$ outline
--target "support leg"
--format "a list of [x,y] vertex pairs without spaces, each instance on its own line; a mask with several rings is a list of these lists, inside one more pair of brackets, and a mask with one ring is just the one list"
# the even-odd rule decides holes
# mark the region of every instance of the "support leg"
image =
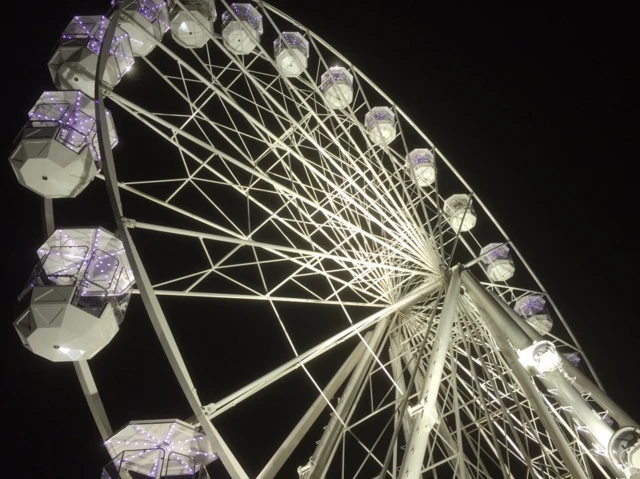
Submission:
[[515,325],[494,298],[490,296],[474,277],[465,271],[462,275],[462,281],[481,314],[488,329],[499,348],[512,373],[530,402],[544,426],[547,433],[557,449],[572,477],[576,479],[587,479],[587,476],[566,439],[534,384],[528,372],[520,362],[516,352],[511,344],[520,349],[524,349],[532,344],[531,339],[519,328]]
[[422,410],[417,413],[412,423],[411,436],[403,460],[399,477],[403,479],[420,479],[428,443],[429,436],[437,421],[437,409],[436,404],[445,362],[451,338],[455,316],[457,309],[457,301],[460,289],[460,273],[456,267],[452,272],[444,302],[433,346],[433,350],[428,363],[426,378],[418,399],[422,406]]
[[[352,415],[360,390],[366,379],[374,360],[373,354],[365,353],[356,367],[344,391],[336,408],[336,413],[332,416],[310,461],[311,468],[300,478],[309,479],[320,479],[325,477],[329,466],[345,424]],[[377,351],[387,331],[389,323],[389,318],[385,318],[377,324],[372,334],[369,346],[373,351]]]
[[[418,365],[416,361],[411,361],[411,357],[407,352],[402,353],[402,358],[410,374],[415,374],[415,383],[417,391],[421,391],[425,383],[424,377],[418,369]],[[441,435],[446,448],[449,454],[454,455],[459,455],[459,451],[452,446],[455,442],[453,436],[446,423],[442,422],[438,425],[437,433]],[[462,479],[467,479],[472,477],[462,457],[459,457],[458,476]],[[440,408],[438,408],[438,416],[441,413]],[[407,413],[405,416],[409,420],[410,418]]]
[[[323,395],[319,395],[312,405],[291,432],[271,459],[256,478],[259,479],[273,479],[276,475],[282,466],[322,412],[326,407],[326,398],[331,399],[342,385],[346,379],[351,373],[356,365],[361,359],[365,350],[365,345],[360,341],[358,345],[340,369],[327,385],[324,390]],[[372,335],[369,333],[364,338],[368,343]]]
[[[569,376],[575,378],[574,385],[581,393],[587,394],[613,417],[621,427],[630,426],[640,430],[640,425],[630,416],[614,401],[591,380],[562,355],[562,366]],[[545,339],[538,331],[525,320],[516,314],[517,313],[500,298],[492,292],[488,292],[500,305],[509,316],[527,335],[533,341],[541,341]]]
[[[624,477],[623,472],[615,466],[607,454],[609,443],[614,433],[613,429],[607,424],[601,418],[579,392],[580,386],[576,381],[572,384],[567,378],[565,372],[569,374],[577,372],[582,376],[583,385],[588,385],[585,377],[571,365],[567,359],[562,362],[565,373],[558,370],[551,371],[538,376],[548,391],[554,394],[559,404],[566,408],[577,423],[583,426],[589,442],[593,443],[600,452],[598,456],[599,460],[618,477]],[[537,331],[521,318],[499,298],[485,289],[469,272],[463,272],[463,281],[476,304],[480,304],[506,337],[521,351],[531,346],[536,341],[545,340]],[[615,409],[619,414],[619,408],[597,387],[598,398]]]
[[[407,394],[406,385],[403,374],[402,375],[403,367],[401,357],[401,352],[402,350],[396,334],[391,335],[389,353],[391,360],[391,366],[395,382],[398,384],[398,389],[396,389],[396,403],[397,407],[401,404],[403,396]],[[408,443],[410,435],[410,419],[408,415],[405,411],[402,411],[401,418],[402,425],[405,441]]]

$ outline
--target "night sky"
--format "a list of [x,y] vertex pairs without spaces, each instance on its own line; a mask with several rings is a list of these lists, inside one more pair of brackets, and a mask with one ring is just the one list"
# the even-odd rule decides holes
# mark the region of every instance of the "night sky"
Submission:
[[[610,394],[629,413],[640,421],[638,354],[640,327],[636,300],[638,293],[638,142],[638,17],[630,2],[605,7],[603,3],[583,3],[575,10],[565,6],[490,7],[483,3],[390,2],[298,1],[273,0],[273,4],[316,32],[360,68],[412,118],[461,173],[510,236],[556,302]],[[38,197],[18,185],[7,161],[3,176],[5,228],[2,342],[4,392],[0,397],[5,420],[4,465],[24,478],[97,478],[106,456],[71,365],[49,363],[23,349],[12,325],[15,301],[35,262],[35,249],[42,243]],[[42,90],[53,87],[45,65],[58,37],[73,15],[104,13],[108,1],[35,1],[10,3],[4,10],[4,113],[0,151],[7,158],[29,110]],[[96,358],[97,381],[115,428],[137,417],[186,417],[190,414],[136,296],[117,340]],[[233,368],[246,368],[239,353],[232,364],[224,357],[216,364],[198,362],[198,351],[232,342],[239,326],[225,323],[211,337],[185,327],[175,332],[180,344],[188,350],[187,363],[207,379],[214,385],[217,377],[233,378]],[[222,426],[244,431],[261,463],[277,444],[268,431],[279,419],[279,410],[267,409],[263,419]],[[78,199],[79,216],[91,223],[92,211],[108,212],[103,186],[95,184]],[[60,209],[63,213],[77,207],[69,201]],[[273,367],[281,362],[278,357],[264,360]],[[265,327],[264,335],[282,335]],[[145,148],[131,143],[121,148]],[[309,457],[311,449],[298,456]]]

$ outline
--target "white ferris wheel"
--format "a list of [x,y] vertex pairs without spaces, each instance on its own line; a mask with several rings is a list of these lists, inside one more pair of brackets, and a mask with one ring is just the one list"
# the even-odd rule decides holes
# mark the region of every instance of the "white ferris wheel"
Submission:
[[[42,197],[47,236],[36,253],[39,261],[22,295],[15,327],[26,348],[51,361],[72,362],[111,461],[104,468],[102,478],[213,478],[212,467],[224,469],[229,477],[372,478],[640,478],[640,426],[605,393],[556,305],[500,225],[443,154],[384,92],[318,35],[266,2],[232,3],[221,0],[119,0],[103,15],[73,17],[48,63],[55,87],[40,95],[9,159],[20,183]],[[92,373],[91,359],[109,355],[109,344],[131,317],[125,313],[130,302],[141,301],[191,410],[186,417],[131,417],[126,424],[111,424]],[[194,377],[169,325],[193,320],[194,336],[203,321],[242,321],[249,335],[257,323],[272,330],[262,341],[277,343],[283,360],[273,366],[258,353],[247,349],[253,369],[238,376],[241,383],[210,388],[205,395],[193,385],[217,380]],[[273,438],[271,458],[257,469],[248,466],[218,427],[225,417],[251,407],[260,409],[260,399],[278,386],[299,397],[303,412],[278,410],[289,433]],[[53,212],[59,198],[77,202],[98,182],[106,184],[115,230],[100,224],[68,224],[56,221]],[[197,358],[233,370],[234,365],[215,351],[198,351]],[[242,336],[224,339],[237,350],[244,346]]]

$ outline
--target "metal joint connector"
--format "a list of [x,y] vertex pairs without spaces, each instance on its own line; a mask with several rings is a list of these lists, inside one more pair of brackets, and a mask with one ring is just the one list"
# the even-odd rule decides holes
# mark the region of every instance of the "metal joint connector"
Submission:
[[297,468],[297,472],[299,476],[300,479],[303,479],[309,475],[315,465],[315,463],[311,460],[306,464]]
[[130,228],[135,228],[137,223],[137,221],[136,220],[124,217],[122,217],[122,222],[125,227]]

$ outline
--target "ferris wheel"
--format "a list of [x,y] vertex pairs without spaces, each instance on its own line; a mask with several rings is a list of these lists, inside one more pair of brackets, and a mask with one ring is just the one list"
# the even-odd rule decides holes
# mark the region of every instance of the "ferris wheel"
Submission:
[[[72,18],[48,64],[55,88],[41,93],[9,159],[19,182],[43,198],[47,234],[36,253],[37,265],[19,299],[21,313],[13,324],[28,350],[50,361],[72,362],[111,460],[104,468],[102,478],[208,477],[211,467],[223,467],[231,478],[326,477],[592,478],[640,478],[640,426],[603,392],[588,360],[555,304],[507,234],[443,154],[381,89],[319,36],[269,4],[200,0],[118,0],[106,14]],[[109,343],[127,327],[129,304],[141,300],[192,412],[188,417],[131,417],[126,424],[111,424],[90,368],[93,357],[109,354]],[[218,379],[194,377],[170,323],[193,321],[194,336],[203,321],[243,321],[248,336],[258,325],[272,329],[264,341],[277,343],[283,360],[273,367],[259,354],[233,387],[221,384],[209,397],[193,386]],[[290,426],[287,434],[273,441],[271,458],[257,469],[246,463],[219,426],[225,417],[251,407],[260,409],[260,399],[278,386],[301,398],[304,413],[279,411]],[[98,182],[106,184],[115,230],[100,224],[66,224],[53,218],[57,199],[77,201]],[[197,358],[235,368],[215,351],[198,351]],[[244,336],[225,339],[237,350],[245,346]]]

